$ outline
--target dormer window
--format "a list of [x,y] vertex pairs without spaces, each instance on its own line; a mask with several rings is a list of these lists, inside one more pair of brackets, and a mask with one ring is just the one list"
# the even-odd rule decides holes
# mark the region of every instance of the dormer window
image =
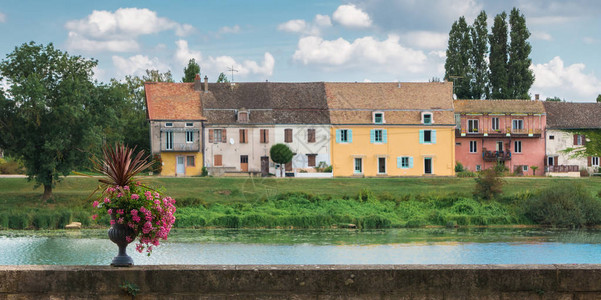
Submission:
[[383,124],[385,122],[384,117],[384,113],[382,112],[374,112],[373,117],[373,122],[376,124]]
[[242,111],[238,112],[238,122],[241,123],[247,123],[248,121],[248,112],[246,111]]
[[433,114],[430,112],[422,112],[422,124],[429,125],[433,123]]
[[171,122],[166,122],[165,125],[165,127],[173,127],[173,123]]
[[189,123],[185,123],[185,127],[193,127],[194,124],[192,123],[187,122]]

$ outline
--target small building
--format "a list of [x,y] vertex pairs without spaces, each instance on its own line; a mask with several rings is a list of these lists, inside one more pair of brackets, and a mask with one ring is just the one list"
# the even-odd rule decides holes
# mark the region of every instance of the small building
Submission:
[[[206,119],[202,114],[202,106],[200,100],[201,86],[200,77],[197,75],[196,82],[189,83],[145,82],[146,101],[148,118],[150,125],[151,154],[160,155],[162,162],[162,168],[161,175],[168,176],[193,176],[201,174],[203,165],[202,143],[203,123]],[[205,78],[205,87],[207,83]]]
[[546,123],[546,114],[542,101],[520,100],[454,100],[456,128],[455,139],[456,159],[467,169],[471,171],[478,171],[501,164],[517,174],[532,175],[536,172],[531,167],[533,166],[540,170],[537,174],[542,175],[544,171],[545,149],[545,141],[544,134]]
[[547,114],[545,171],[548,176],[565,176],[576,177],[580,176],[580,171],[585,170],[590,174],[597,173],[600,165],[600,157],[584,156],[579,156],[574,152],[567,152],[566,149],[582,149],[587,142],[586,135],[581,134],[589,130],[597,130],[601,129],[601,103],[585,103],[555,102],[549,101],[544,103]]
[[452,86],[450,82],[433,82],[431,83],[325,83],[329,112],[330,110],[332,162],[334,176],[378,177],[383,176],[421,176],[435,175],[454,176],[455,150]]

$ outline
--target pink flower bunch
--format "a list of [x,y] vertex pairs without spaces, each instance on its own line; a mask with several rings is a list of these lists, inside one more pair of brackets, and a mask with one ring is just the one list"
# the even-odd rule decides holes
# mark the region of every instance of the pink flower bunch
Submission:
[[136,251],[151,253],[153,248],[160,245],[160,240],[166,240],[175,220],[174,214],[176,210],[174,198],[164,196],[138,182],[134,185],[108,187],[103,194],[104,200],[100,204],[97,200],[92,204],[95,208],[103,210],[111,217],[110,225],[122,224],[132,229],[134,233],[127,237],[127,241],[131,242],[138,239],[136,246]]

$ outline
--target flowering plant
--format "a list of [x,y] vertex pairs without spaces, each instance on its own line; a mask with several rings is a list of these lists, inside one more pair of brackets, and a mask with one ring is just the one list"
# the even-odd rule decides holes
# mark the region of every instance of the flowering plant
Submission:
[[[114,148],[103,147],[103,160],[95,162],[95,170],[107,176],[99,180],[102,185],[98,188],[102,191],[99,198],[92,203],[93,207],[106,213],[111,217],[111,226],[120,225],[127,226],[130,230],[125,238],[128,243],[133,242],[137,237],[139,241],[136,245],[136,251],[141,252],[145,251],[150,255],[154,246],[158,246],[160,239],[166,240],[169,233],[175,221],[175,200],[170,197],[161,195],[158,191],[154,190],[138,181],[134,183],[134,176],[149,166],[149,164],[142,151],[133,157],[134,150],[122,145],[118,145]],[[99,214],[94,214],[91,218],[96,219]]]

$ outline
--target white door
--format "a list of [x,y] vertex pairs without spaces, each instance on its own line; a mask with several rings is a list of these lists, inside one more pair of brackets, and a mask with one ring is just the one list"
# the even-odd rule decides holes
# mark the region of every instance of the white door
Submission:
[[176,161],[177,159],[177,163],[176,172],[178,174],[185,174],[184,156],[177,156]]

